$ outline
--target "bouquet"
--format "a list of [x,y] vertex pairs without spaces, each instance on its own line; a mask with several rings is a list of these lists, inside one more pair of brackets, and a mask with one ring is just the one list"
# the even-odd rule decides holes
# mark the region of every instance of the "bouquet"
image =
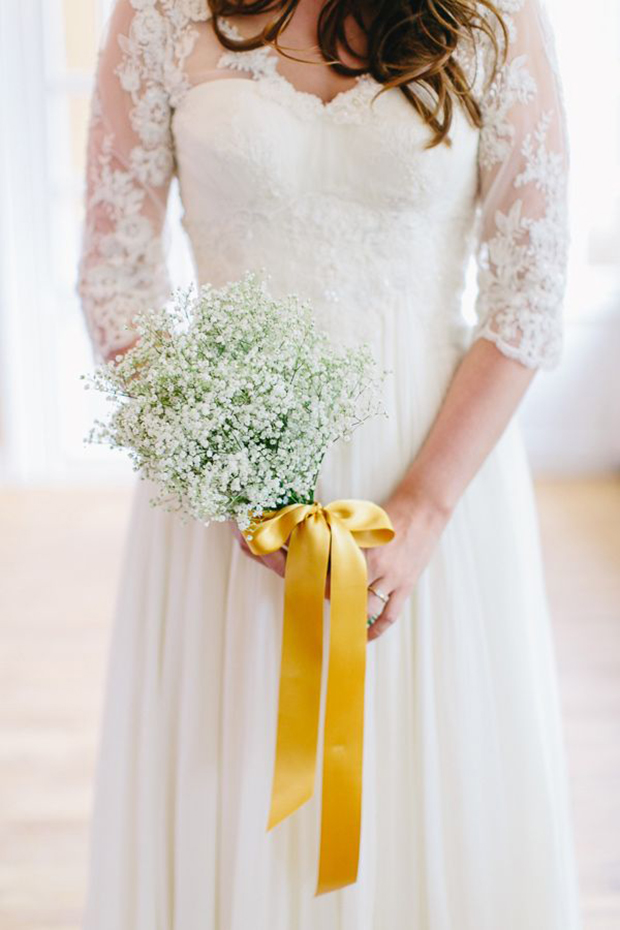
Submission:
[[339,500],[324,506],[313,499],[318,475],[327,449],[338,440],[348,441],[357,426],[381,411],[380,387],[386,372],[380,373],[368,347],[338,348],[315,325],[311,306],[294,294],[275,299],[260,276],[251,272],[219,289],[209,285],[177,292],[167,306],[138,315],[135,324],[139,338],[135,346],[99,368],[89,379],[89,386],[104,392],[114,406],[108,419],[96,423],[88,439],[127,450],[137,471],[156,484],[155,503],[202,522],[236,520],[254,554],[267,554],[288,543],[284,597],[284,620],[275,769],[268,830],[313,796],[321,683],[324,590],[328,570],[330,574],[329,674],[325,715],[320,857],[317,895],[351,883],[357,878],[360,830],[367,589],[366,561],[360,548],[387,544],[395,533],[385,511],[369,501]]
[[139,315],[135,323],[140,339],[133,349],[97,369],[89,385],[106,393],[115,406],[107,422],[96,422],[89,439],[128,450],[135,469],[158,485],[158,494],[152,501],[205,523],[234,519],[243,531],[249,528],[253,518],[292,503],[312,503],[320,466],[328,447],[338,440],[348,441],[354,429],[381,409],[379,389],[383,378],[367,346],[351,349],[334,347],[326,334],[316,329],[310,306],[294,294],[279,300],[271,297],[264,281],[251,272],[219,289],[209,286],[177,292],[171,305]]

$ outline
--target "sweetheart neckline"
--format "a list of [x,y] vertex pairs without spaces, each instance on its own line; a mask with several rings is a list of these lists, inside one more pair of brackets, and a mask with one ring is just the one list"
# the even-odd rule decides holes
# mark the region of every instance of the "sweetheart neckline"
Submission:
[[[298,88],[279,68],[280,57],[270,45],[263,45],[256,49],[246,50],[237,50],[225,49],[218,60],[217,67],[227,67],[221,63],[229,59],[231,63],[237,59],[246,60],[249,64],[247,68],[237,67],[241,70],[246,70],[252,75],[251,79],[256,81],[267,76],[286,87],[290,94],[313,103],[317,110],[328,113],[350,99],[354,99],[361,88],[372,87],[378,92],[383,86],[367,72],[357,75],[353,84],[349,87],[338,92],[327,101],[316,93]],[[224,17],[219,17],[219,21],[232,39],[239,40],[244,38],[236,26]],[[264,59],[262,67],[251,66],[253,57],[255,61],[260,58]]]
[[[270,82],[263,80],[259,76],[250,78],[234,77],[225,77],[201,81],[189,87],[174,109],[173,119],[181,109],[186,99],[193,95],[198,89],[215,85],[230,84],[238,85],[244,84],[254,88],[259,92],[264,99],[269,99],[276,104],[287,109],[300,119],[309,116],[345,116],[344,122],[361,122],[361,120],[353,120],[347,119],[347,109],[340,99],[338,105],[330,109],[317,105],[315,95],[298,90],[287,81]],[[351,92],[368,86],[367,82],[360,81],[347,90],[345,101],[347,105],[353,98]],[[309,106],[309,112],[305,107],[295,108],[287,105],[286,95],[291,94],[293,99]],[[269,88],[286,91],[285,96],[268,94]]]

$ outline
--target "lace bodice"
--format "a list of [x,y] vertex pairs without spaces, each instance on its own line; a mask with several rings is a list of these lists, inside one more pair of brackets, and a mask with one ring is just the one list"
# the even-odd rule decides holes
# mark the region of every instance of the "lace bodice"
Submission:
[[425,149],[430,131],[396,88],[376,97],[380,85],[368,74],[328,102],[296,88],[280,71],[277,52],[269,48],[214,53],[206,0],[117,0],[100,55],[89,135],[86,221],[78,287],[94,347],[103,358],[133,341],[132,319],[137,311],[166,301],[170,289],[163,249],[163,229],[170,181],[177,174],[198,277],[216,283],[240,275],[248,266],[262,266],[274,275],[276,288],[306,292],[327,325],[356,333],[381,329],[388,314],[415,312],[423,329],[445,335],[459,330],[459,309],[467,261],[473,249],[478,261],[477,327],[474,334],[492,340],[502,352],[529,366],[552,367],[559,359],[568,238],[566,196],[568,162],[564,111],[552,37],[540,0],[501,0],[500,6],[512,35],[507,59],[489,88],[486,79],[491,60],[490,43],[482,38],[473,48],[464,40],[457,53],[472,80],[484,116],[481,131],[471,126],[458,106],[450,135],[452,144]]

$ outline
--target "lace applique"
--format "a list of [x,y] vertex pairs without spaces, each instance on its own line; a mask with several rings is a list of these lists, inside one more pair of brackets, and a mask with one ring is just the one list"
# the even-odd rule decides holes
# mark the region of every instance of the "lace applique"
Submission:
[[[479,162],[483,175],[496,173],[497,180],[489,182],[489,203],[486,208],[494,220],[480,242],[477,309],[480,322],[476,333],[490,339],[506,354],[531,367],[553,368],[559,360],[562,344],[561,308],[565,289],[568,246],[567,183],[567,155],[563,133],[564,108],[556,63],[551,72],[544,75],[545,87],[529,70],[526,52],[513,56],[498,72],[482,103],[483,125],[480,137]],[[513,43],[519,40],[518,25],[512,15],[523,11],[525,0],[504,0],[501,9],[508,24]],[[519,137],[512,108],[520,105],[533,111],[532,130],[524,137]],[[549,53],[554,49],[548,25],[540,37]],[[544,12],[530,6],[529,15],[544,19]],[[524,192],[522,196],[510,196],[510,188]],[[554,129],[554,149],[549,139],[552,125]],[[501,196],[493,192],[493,184],[502,189]]]
[[[380,89],[378,82],[369,74],[361,74],[352,86],[338,93],[326,103],[317,94],[297,89],[278,69],[278,54],[268,45],[249,50],[227,50],[218,59],[217,68],[228,68],[249,73],[258,83],[262,91],[276,99],[282,104],[293,109],[297,117],[308,119],[327,117],[337,122],[358,123],[372,115],[370,103]],[[230,39],[239,40],[242,36],[233,24],[220,17],[220,28]]]
[[[452,233],[465,243],[475,202],[475,158],[477,145],[480,198],[478,333],[494,341],[502,351],[526,364],[551,367],[559,353],[567,242],[565,154],[561,146],[562,114],[554,96],[562,91],[551,69],[530,70],[529,43],[539,41],[548,53],[552,37],[536,33],[539,0],[502,0],[513,43],[512,56],[487,88],[488,56],[484,43],[462,43],[457,50],[481,102],[483,125],[481,133],[462,134],[467,118],[456,113],[453,135],[459,157],[472,168],[471,184],[459,181]],[[169,292],[161,234],[169,181],[175,168],[170,116],[191,89],[184,69],[197,37],[193,22],[208,19],[205,0],[117,0],[125,15],[124,26],[110,39],[93,104],[90,138],[87,218],[79,286],[93,341],[102,355],[132,342],[131,322],[136,312],[167,299]],[[286,237],[292,248],[300,236],[295,274],[303,277],[304,229],[320,244],[324,281],[316,299],[331,305],[334,295],[345,292],[343,262],[330,263],[335,250],[329,235],[338,215],[343,224],[342,239],[351,246],[352,277],[358,276],[361,252],[371,279],[395,281],[394,294],[400,293],[413,237],[433,222],[433,206],[447,195],[445,179],[452,176],[443,148],[423,151],[420,120],[404,120],[405,109],[370,106],[381,86],[368,74],[326,103],[316,95],[298,90],[277,70],[278,55],[268,46],[248,51],[224,51],[217,65],[251,73],[262,93],[288,107],[298,118],[364,124],[360,131],[367,134],[354,165],[368,170],[369,184],[364,188],[368,209],[358,215],[356,193],[326,199],[310,191],[305,199],[292,192],[296,209],[277,213],[280,224],[291,223]],[[192,238],[195,252],[208,243],[211,259],[223,250],[222,265],[248,237],[266,227],[271,213],[250,205],[251,217],[236,209],[229,200],[222,210],[223,222],[238,223],[228,239],[213,219]],[[268,183],[273,141],[248,136],[242,129],[236,154],[245,158],[246,170],[264,176],[255,189],[271,193],[283,207],[278,185],[287,172],[276,172],[273,192]],[[369,222],[381,231],[380,237],[358,241],[344,235],[350,224],[360,224],[360,236]],[[392,240],[390,229],[400,228],[404,252],[382,249]],[[537,64],[547,59],[533,48],[531,58]],[[359,306],[361,297],[353,287],[351,299]],[[522,32],[527,34],[528,47],[519,47]],[[435,179],[442,190],[431,197]],[[455,294],[462,268],[455,270]],[[376,218],[383,209],[386,228]],[[383,304],[390,289],[384,282],[383,299]],[[445,309],[458,316],[458,306]],[[236,123],[228,121],[229,135]]]
[[515,140],[516,130],[510,119],[510,112],[516,103],[527,104],[533,100],[537,92],[536,82],[527,67],[527,59],[525,55],[521,55],[508,62],[498,75],[488,92],[484,105],[484,121],[480,136],[480,163],[483,168],[491,168],[508,156]]
[[[394,327],[399,314],[408,315],[410,308],[401,296],[412,288],[411,254],[424,247],[427,229],[423,216],[400,209],[378,208],[375,204],[352,201],[343,209],[342,201],[332,194],[312,191],[289,198],[278,205],[267,203],[220,213],[217,220],[185,217],[184,226],[194,245],[197,267],[209,270],[209,279],[218,283],[238,277],[240,267],[269,268],[275,242],[286,243],[286,264],[294,273],[279,269],[272,282],[274,289],[291,290],[305,295],[311,301],[317,324],[340,343],[353,345],[362,340],[374,345],[386,328]],[[457,328],[458,306],[444,306],[439,314],[436,303],[432,300],[415,309],[417,332],[427,340],[434,334],[438,344],[453,338]],[[465,257],[467,235],[465,230],[454,246],[454,254]],[[274,238],[274,214],[277,210],[277,234]],[[462,274],[462,266],[458,263],[455,278]],[[308,261],[309,248],[313,257]],[[447,324],[444,312],[451,320]]]
[[98,352],[103,356],[130,343],[134,335],[127,327],[137,309],[156,304],[168,294],[168,284],[160,235],[155,235],[152,221],[142,212],[146,194],[145,189],[134,184],[134,171],[117,169],[112,134],[104,136],[90,180],[91,195],[89,201],[83,260],[81,264],[79,287],[85,314]]
[[[102,357],[133,342],[132,319],[137,311],[165,301],[170,291],[165,265],[161,231],[165,209],[165,196],[174,166],[170,121],[172,108],[186,94],[189,84],[182,68],[197,36],[190,23],[206,17],[204,0],[131,0],[132,13],[128,34],[115,36],[99,60],[105,71],[93,96],[89,134],[88,187],[82,257],[79,270],[78,289],[95,348]],[[108,106],[104,114],[100,94],[112,92],[106,83],[116,78],[127,95],[128,113]],[[120,49],[120,62],[112,69],[107,69],[107,57],[116,58]]]
[[508,213],[497,212],[497,234],[481,246],[478,311],[485,323],[480,333],[495,342],[506,354],[531,366],[553,367],[561,353],[561,321],[559,317],[564,289],[567,242],[567,217],[563,194],[564,187],[562,158],[558,153],[550,153],[545,142],[551,114],[547,114],[540,122],[535,132],[527,136],[522,147],[526,168],[514,181],[516,188],[532,182],[545,197],[545,213],[540,219],[534,219],[523,214],[523,200],[516,199]]
[[[268,46],[260,46],[256,49],[242,50],[226,50],[220,56],[217,63],[217,68],[230,68],[234,70],[246,71],[254,77],[272,77],[277,71],[277,58]],[[227,20],[219,16],[219,25],[222,33],[232,40],[239,41],[242,37],[238,29]]]

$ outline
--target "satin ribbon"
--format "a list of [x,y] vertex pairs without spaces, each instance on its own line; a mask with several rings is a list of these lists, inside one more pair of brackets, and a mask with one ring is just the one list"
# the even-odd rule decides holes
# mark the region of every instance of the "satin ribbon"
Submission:
[[323,609],[326,578],[329,564],[331,609],[323,755],[320,859],[316,895],[351,884],[357,879],[360,840],[365,669],[367,638],[367,567],[361,548],[385,545],[395,536],[389,516],[379,506],[364,500],[338,500],[324,507],[319,504],[295,504],[267,513],[244,534],[254,555],[268,555],[288,543],[285,573],[284,615],[276,753],[268,831],[310,799],[314,788],[320,710],[323,640]]

